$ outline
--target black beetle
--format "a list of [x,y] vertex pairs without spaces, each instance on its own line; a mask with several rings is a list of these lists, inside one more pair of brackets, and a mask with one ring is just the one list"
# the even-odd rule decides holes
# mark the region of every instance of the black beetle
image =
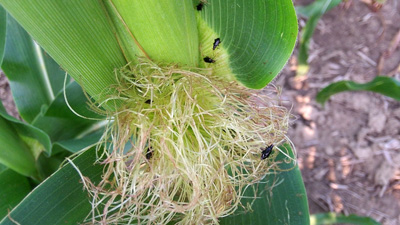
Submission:
[[220,39],[221,38],[216,38],[214,41],[213,46],[213,50],[215,50],[221,42]]
[[213,63],[216,61],[211,58],[207,56],[207,57],[204,58],[204,62],[209,63]]
[[272,144],[270,145],[264,149],[261,148],[262,152],[261,155],[261,159],[263,160],[269,157],[273,149],[274,145]]
[[153,155],[153,151],[150,145],[147,149],[146,155],[146,159],[149,160],[151,159]]
[[203,9],[204,3],[200,1],[200,2],[196,7],[197,10],[200,11]]

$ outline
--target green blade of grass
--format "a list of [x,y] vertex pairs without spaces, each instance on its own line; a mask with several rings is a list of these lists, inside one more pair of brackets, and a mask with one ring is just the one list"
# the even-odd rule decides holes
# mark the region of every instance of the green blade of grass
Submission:
[[[297,224],[306,225],[310,223],[307,196],[300,170],[297,165],[296,166],[292,160],[287,162],[288,158],[284,154],[280,153],[275,160],[283,162],[279,166],[282,170],[286,170],[288,171],[277,172],[271,171],[272,173],[268,175],[258,187],[260,194],[257,195],[258,199],[256,199],[252,207],[252,211],[247,213],[235,212],[236,215],[226,217],[221,219],[221,225],[235,224],[239,225],[243,224],[244,225],[250,224],[254,225],[275,224]],[[279,148],[287,150],[285,150],[292,158],[293,156],[292,151],[288,145],[284,145]],[[243,198],[241,203],[245,206],[251,203],[252,199]],[[246,191],[245,196],[254,196],[252,189],[250,188]],[[267,188],[277,182],[280,183],[271,190]]]
[[31,188],[27,178],[9,169],[0,172],[0,219],[6,216],[9,211],[10,211],[30,192]]
[[301,35],[299,46],[298,60],[298,64],[297,75],[299,76],[306,75],[309,69],[308,62],[307,63],[308,58],[308,54],[309,44],[319,20],[323,15],[326,12],[337,6],[343,0],[318,0],[307,6],[298,9],[301,13],[308,16],[308,20],[305,26],[302,30]]
[[[216,34],[207,33],[203,30],[198,31],[200,36],[207,35],[212,37],[200,38],[201,59],[206,56],[214,58],[216,62],[215,67],[216,75],[224,76],[227,71],[222,71],[218,72],[218,67],[224,66],[217,63],[223,61],[227,62],[223,64],[228,67],[239,82],[250,88],[258,89],[262,88],[277,76],[289,58],[293,50],[297,36],[297,20],[292,1],[290,0],[238,0],[233,2],[229,0],[221,0],[219,1],[207,1],[199,15],[200,19],[198,24],[204,24]],[[213,50],[213,43],[215,38],[220,38],[221,43],[217,50]],[[194,8],[200,2],[197,0],[193,0]],[[219,52],[226,52],[228,55],[219,55]]]
[[[18,1],[10,0],[0,0],[0,4],[18,21],[59,65],[66,71],[91,95],[97,100],[102,101],[108,98],[108,94],[112,91],[109,86],[115,83],[114,69],[124,66],[126,62],[106,15],[105,9],[99,1],[91,1],[71,0],[65,1],[43,0],[22,0]],[[114,109],[116,103],[110,103],[109,108]]]
[[[41,225],[68,224],[77,224],[82,222],[89,213],[91,209],[90,199],[87,193],[83,189],[82,181],[77,171],[71,164],[67,164],[34,189],[17,207],[13,209],[8,217],[4,217],[0,224],[3,225],[11,225],[16,224],[9,219],[11,218],[20,224]],[[93,148],[88,150],[73,160],[74,165],[78,167],[83,176],[87,177],[94,183],[98,182],[101,178],[103,167],[99,165],[93,165],[96,159],[95,149]]]
[[380,225],[382,224],[369,217],[363,217],[352,214],[347,216],[334,213],[321,213],[319,214],[315,214],[311,215],[310,219],[311,221],[311,225],[321,225],[340,224],[344,224],[342,223],[348,224],[369,225]]
[[351,81],[341,81],[333,83],[322,89],[317,95],[316,99],[320,104],[324,105],[327,100],[333,95],[341,92],[348,91],[370,91],[384,95],[392,98],[400,102],[400,82],[393,78],[382,76],[377,76],[370,82],[363,84],[358,83]]

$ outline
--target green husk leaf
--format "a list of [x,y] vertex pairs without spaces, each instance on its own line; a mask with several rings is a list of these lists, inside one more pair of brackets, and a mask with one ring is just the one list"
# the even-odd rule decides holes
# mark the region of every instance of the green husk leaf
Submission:
[[137,1],[114,1],[110,0],[109,5],[110,16],[120,19],[116,22],[126,24],[125,28],[137,42],[144,54],[154,61],[165,63],[176,63],[188,66],[197,66],[199,61],[198,38],[198,34],[194,9],[190,1],[185,1],[167,0],[161,1],[157,0]]
[[317,95],[316,99],[320,104],[324,105],[327,100],[333,95],[341,92],[348,91],[371,91],[377,93],[390,97],[400,102],[400,82],[394,78],[382,76],[377,76],[371,81],[367,83],[362,84],[351,81],[341,81],[333,83],[322,89]]
[[[250,224],[254,225],[275,224],[300,224],[305,225],[310,224],[307,196],[300,170],[293,160],[289,160],[283,153],[279,152],[276,161],[281,161],[279,168],[283,171],[269,171],[269,172],[264,180],[258,184],[258,197],[253,204],[250,212],[243,212],[243,210],[239,210],[233,215],[221,219],[221,225],[235,224],[240,225]],[[294,157],[293,153],[289,145],[286,144],[279,147],[286,153],[292,157]],[[249,198],[242,198],[242,205],[246,206],[252,203],[253,199]],[[249,188],[244,194],[246,196],[254,196],[253,189]],[[271,188],[272,185],[277,185]]]
[[369,217],[364,217],[352,214],[348,216],[334,213],[320,213],[318,214],[314,214],[310,216],[311,224],[312,225],[321,225],[340,224],[344,224],[342,223],[349,224],[370,225],[380,225],[382,224]]
[[138,57],[145,57],[146,55],[144,51],[139,44],[135,38],[122,19],[114,5],[111,0],[106,0],[101,2],[103,5],[104,10],[107,14],[107,17],[115,35],[121,48],[123,54],[127,62],[137,63]]
[[[229,79],[228,74],[232,73],[237,80],[247,87],[257,89],[263,88],[267,84],[278,74],[286,63],[293,50],[297,36],[297,20],[292,1],[290,0],[241,0],[233,2],[228,0],[222,0],[218,1],[205,1],[202,11],[198,13],[199,18],[198,22],[199,28],[201,56],[201,60],[206,56],[212,58],[217,62],[205,65],[211,67],[216,75]],[[214,39],[220,38],[221,42],[220,46],[213,50]],[[197,0],[193,0],[193,7],[200,3]]]
[[30,192],[31,188],[27,178],[9,169],[0,172],[0,218],[5,217],[10,210],[14,207]]
[[[126,62],[116,38],[104,8],[99,1],[89,1],[73,0],[65,1],[43,0],[23,0],[19,1],[9,0],[0,0],[0,4],[18,21],[59,65],[66,71],[91,95],[100,102],[106,101],[108,94],[113,91],[109,87],[116,82],[113,72],[114,68],[119,68],[126,64]],[[110,101],[104,106],[113,109],[120,103]]]
[[[82,180],[78,172],[71,164],[67,164],[42,183],[32,192],[15,208],[11,212],[9,216],[4,218],[0,223],[2,225],[9,225],[16,224],[9,219],[11,218],[20,224],[42,225],[65,224],[77,224],[82,222],[89,213],[91,209],[90,198],[88,197],[87,192],[83,191],[83,185]],[[95,149],[93,148],[88,150],[73,160],[74,165],[78,168],[82,175],[88,178],[92,182],[97,183],[101,178],[103,167],[99,165],[94,165],[96,158]],[[85,180],[86,184],[89,180]]]

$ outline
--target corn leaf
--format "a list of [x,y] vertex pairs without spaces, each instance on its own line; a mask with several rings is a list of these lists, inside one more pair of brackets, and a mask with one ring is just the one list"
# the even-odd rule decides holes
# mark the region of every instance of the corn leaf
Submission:
[[10,168],[19,173],[26,176],[30,176],[36,179],[40,179],[35,164],[35,158],[43,151],[50,152],[51,145],[49,137],[41,130],[16,119],[8,115],[2,103],[0,101],[0,163],[5,165]]
[[71,139],[54,142],[52,150],[55,153],[61,152],[65,150],[71,153],[75,153],[87,147],[95,144],[99,141],[102,136],[104,132],[104,127],[100,126],[94,128],[93,131],[89,133],[83,137],[78,137]]
[[311,225],[321,225],[340,224],[344,224],[342,223],[349,224],[370,225],[380,225],[382,224],[369,217],[363,217],[352,214],[347,216],[334,213],[320,213],[318,214],[313,214],[310,219],[311,221]]
[[[0,0],[0,4],[24,27],[48,54],[84,88],[90,95],[94,96],[96,100],[102,101],[106,99],[108,94],[112,91],[109,86],[115,83],[115,76],[113,72],[115,68],[119,68],[125,65],[126,61],[123,55],[103,6],[96,0],[83,1],[79,0],[58,1],[50,0],[22,0],[18,1],[10,0]],[[109,108],[113,109],[114,105],[109,105]]]
[[59,66],[50,56],[37,46],[28,34],[12,17],[8,15],[8,32],[7,45],[4,62],[2,66],[10,82],[11,89],[17,106],[21,116],[26,122],[31,122],[37,117],[41,110],[47,107],[58,93],[62,90],[63,86],[65,72]]
[[7,169],[9,169],[7,167],[2,164],[0,164],[0,172],[2,172]]
[[12,210],[31,190],[31,188],[27,178],[15,172],[10,169],[5,170],[0,172],[0,219],[6,216],[8,212]]
[[382,76],[377,76],[370,82],[363,84],[358,83],[351,81],[341,81],[333,83],[322,89],[317,95],[316,99],[320,104],[324,105],[327,100],[333,95],[341,92],[348,91],[370,91],[378,93],[392,98],[400,102],[400,82],[393,78]]
[[[36,45],[29,35],[16,22],[13,18],[9,16],[8,21],[8,33],[9,37],[7,45],[7,50],[3,67],[10,81],[12,90],[20,113],[26,121],[30,122],[36,127],[47,133],[53,141],[67,140],[71,139],[76,140],[77,137],[83,138],[79,143],[89,143],[93,144],[95,142],[92,137],[89,142],[84,140],[82,135],[90,131],[97,121],[84,119],[74,114],[68,107],[65,101],[62,89],[64,84],[65,73],[51,57]],[[80,115],[96,119],[101,119],[99,115],[90,110],[86,103],[87,99],[81,88],[75,81],[67,86],[66,91],[66,96],[71,107]],[[47,155],[51,155],[51,149],[46,148]],[[79,150],[87,146],[79,145]]]
[[[235,224],[239,225],[241,224],[245,225],[250,224],[254,225],[275,224],[300,224],[305,225],[310,224],[307,196],[301,173],[297,165],[295,165],[293,161],[287,162],[287,158],[284,154],[280,153],[275,160],[283,162],[279,166],[281,170],[285,170],[287,171],[278,172],[270,171],[265,180],[259,183],[258,188],[259,192],[257,195],[258,199],[256,199],[252,206],[252,211],[248,212],[241,210],[235,212],[236,215],[226,217],[221,219],[221,225]],[[242,198],[242,205],[246,206],[252,203],[252,198]],[[288,145],[284,145],[279,148],[285,149],[292,158],[294,154]],[[254,196],[254,191],[250,188],[243,194],[246,196]],[[271,185],[279,183],[279,184],[270,190]]]
[[[91,209],[90,199],[87,192],[84,191],[82,181],[77,171],[71,164],[67,164],[34,189],[17,207],[13,209],[8,217],[4,217],[0,223],[0,225],[9,225],[16,224],[9,219],[11,218],[20,224],[41,225],[68,224],[77,224],[82,222],[89,213]],[[78,167],[83,176],[87,177],[94,183],[98,182],[101,178],[103,167],[99,165],[93,165],[96,159],[95,149],[93,148],[88,150],[73,160],[74,165]]]
[[[75,224],[83,221],[90,211],[91,208],[89,203],[90,199],[82,189],[82,184],[79,176],[76,170],[69,164],[67,164],[39,186],[31,193],[11,212],[10,217],[21,224],[57,224],[62,223],[71,224]],[[281,167],[281,169],[292,169],[287,172],[283,172],[271,177],[266,181],[270,183],[279,180],[283,181],[280,185],[274,188],[271,193],[265,190],[265,184],[260,184],[259,190],[264,190],[260,199],[257,199],[253,206],[253,213],[241,214],[220,219],[221,224],[284,224],[309,224],[308,207],[304,187],[298,167],[293,168],[293,163],[288,163]],[[89,177],[93,183],[100,180],[103,168],[100,165],[92,165],[96,159],[94,147],[76,158],[73,162],[79,169],[83,176]],[[8,217],[5,217],[0,225],[12,224]],[[251,201],[244,199],[242,203],[246,204]],[[285,156],[281,155],[277,160],[283,160]]]
[[11,16],[7,15],[7,34],[5,51],[2,68],[9,80],[15,102],[21,117],[29,123],[33,121],[35,117],[39,114],[42,107],[48,105],[54,97],[54,95],[48,75],[44,65],[42,54],[40,49],[33,41],[23,28],[19,26]]
[[[46,69],[48,79],[51,85],[52,92],[56,95],[63,91],[64,83],[64,79],[66,75],[66,73],[42,48],[40,48],[41,52],[42,53],[40,53],[43,59],[44,65]],[[67,76],[66,84],[67,83],[68,84],[71,80],[70,76]]]
[[[83,135],[91,130],[92,127],[103,117],[90,110],[87,100],[81,88],[75,81],[67,86],[65,90],[68,103],[75,112],[72,112],[65,101],[64,95],[63,91],[59,93],[46,110],[42,110],[41,114],[35,119],[32,124],[46,132],[50,136],[52,141],[59,141],[72,139]],[[80,116],[85,117],[90,119],[81,118]]]
[[301,76],[306,75],[309,69],[308,62],[308,54],[309,44],[319,20],[323,15],[326,12],[337,6],[343,0],[317,0],[310,5],[303,7],[297,8],[297,12],[299,12],[309,18],[305,26],[301,32],[301,36],[299,45],[298,62],[298,66],[297,75]]
[[3,58],[5,44],[6,32],[6,12],[0,5],[0,66],[1,66]]
[[[239,0],[234,2],[227,0],[220,0],[216,1],[207,1],[199,13],[200,19],[199,24],[205,23],[205,26],[210,28],[216,34],[206,37],[200,38],[201,57],[209,56],[214,58],[216,62],[214,68],[217,74],[224,75],[225,70],[218,71],[218,67],[223,67],[217,62],[228,60],[228,67],[239,82],[250,88],[260,89],[270,82],[281,70],[286,63],[293,50],[297,36],[297,20],[292,1],[290,0]],[[216,50],[212,50],[215,38],[220,38],[221,42],[220,46]],[[201,1],[194,0],[194,7]],[[201,28],[199,36],[203,35]],[[228,55],[223,55],[224,51]]]

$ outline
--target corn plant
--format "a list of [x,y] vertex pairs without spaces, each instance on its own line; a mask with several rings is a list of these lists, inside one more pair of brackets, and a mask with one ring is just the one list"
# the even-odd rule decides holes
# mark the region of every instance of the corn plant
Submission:
[[[279,105],[279,89],[272,86],[265,91],[255,90],[265,87],[281,70],[292,52],[297,34],[297,20],[291,0],[213,1],[152,1],[93,0],[83,1],[24,0],[20,1],[0,0],[5,10],[1,14],[2,31],[5,48],[2,68],[10,80],[17,107],[25,122],[16,121],[2,110],[2,118],[11,128],[3,130],[15,135],[12,143],[19,143],[24,146],[11,146],[0,150],[15,157],[11,161],[5,153],[0,162],[5,165],[3,172],[11,172],[26,183],[30,181],[39,185],[29,193],[29,185],[13,200],[12,211],[6,212],[1,224],[17,222],[21,224],[97,224],[169,224],[229,224],[233,223],[272,224],[309,224],[306,196],[300,173],[295,164],[295,152],[286,135],[289,119],[288,111]],[[52,173],[66,156],[65,166]],[[72,82],[63,74],[63,70],[72,77]],[[24,163],[19,163],[19,157],[24,158]]]
[[322,16],[327,12],[335,7],[343,1],[341,0],[315,0],[314,2],[306,6],[296,6],[296,12],[307,19],[307,22],[303,29],[302,28],[301,37],[299,43],[298,64],[298,68],[296,72],[298,76],[302,76],[307,75],[309,70],[308,59],[308,54],[309,44],[319,21]]

